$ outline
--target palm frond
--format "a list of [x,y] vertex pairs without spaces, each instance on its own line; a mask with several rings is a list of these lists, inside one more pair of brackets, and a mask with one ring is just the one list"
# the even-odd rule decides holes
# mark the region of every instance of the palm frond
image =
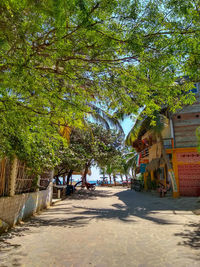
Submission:
[[101,124],[102,125],[108,130],[110,129],[110,126],[107,120],[99,114],[95,112],[91,114],[93,115],[92,116],[93,118],[96,122]]
[[132,145],[134,141],[141,138],[146,132],[151,131],[155,133],[161,133],[163,129],[167,126],[168,122],[168,121],[167,117],[163,114],[164,108],[162,111],[158,112],[154,112],[154,115],[153,113],[152,117],[145,115],[144,110],[143,112],[136,121],[134,125],[127,136],[125,141],[126,145],[132,146],[130,145]]
[[136,157],[129,158],[126,163],[129,168],[131,168],[136,167],[137,161],[137,157],[135,156]]
[[107,113],[102,109],[91,103],[88,103],[88,106],[92,109],[93,113],[91,114],[94,119],[98,122],[102,123],[102,125],[106,127],[108,129],[110,129],[110,126],[114,128],[120,132],[120,133],[124,135],[124,132],[122,127],[118,119]]
[[137,119],[134,125],[128,134],[126,138],[125,143],[126,145],[131,146],[133,142],[137,139],[138,139],[139,132],[140,132],[143,121],[142,119]]

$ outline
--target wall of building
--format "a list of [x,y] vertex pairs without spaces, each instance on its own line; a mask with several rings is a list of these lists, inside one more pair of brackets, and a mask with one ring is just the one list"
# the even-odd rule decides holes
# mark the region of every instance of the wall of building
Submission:
[[177,149],[174,151],[175,163],[176,164],[175,169],[175,175],[178,176],[179,184],[180,195],[183,196],[200,196],[200,155],[197,151],[197,149],[191,148],[187,148],[183,149]]
[[196,130],[200,125],[200,103],[195,103],[195,104],[184,107],[180,112],[176,113],[173,117],[174,132],[175,140],[175,147],[179,148],[184,147],[197,147],[197,143]]
[[18,195],[15,195],[11,197],[1,197],[0,200],[0,232],[2,232],[9,228],[13,226],[20,221],[29,217],[35,213],[43,209],[47,208],[51,205],[52,197],[52,185],[51,183],[47,189],[47,190],[40,191],[31,193],[27,193]]

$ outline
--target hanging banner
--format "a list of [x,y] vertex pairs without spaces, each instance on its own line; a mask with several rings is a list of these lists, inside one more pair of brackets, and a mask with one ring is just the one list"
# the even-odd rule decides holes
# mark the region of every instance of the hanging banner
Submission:
[[139,167],[140,165],[141,153],[139,154],[137,154],[137,161],[136,166]]

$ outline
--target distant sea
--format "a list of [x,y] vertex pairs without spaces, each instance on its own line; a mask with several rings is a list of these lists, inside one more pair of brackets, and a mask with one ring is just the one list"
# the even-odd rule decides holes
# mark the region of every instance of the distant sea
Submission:
[[[97,185],[97,180],[88,180],[89,183],[95,183],[98,187],[99,185],[98,183]],[[121,183],[120,179],[118,182],[118,180],[115,182]],[[98,180],[101,182],[102,182],[102,180]],[[115,184],[113,182],[112,180],[112,184]],[[110,184],[110,182],[107,183]]]
[[[98,180],[93,180],[87,179],[87,182],[96,184],[96,186],[98,186],[97,181]],[[80,181],[82,179],[80,178],[75,177],[77,178],[73,179],[73,184],[75,184],[75,183]],[[59,179],[62,185],[63,181],[63,178],[61,177],[59,177]],[[116,179],[116,182],[122,182],[120,180]],[[99,178],[98,181],[102,182],[101,178],[100,180]],[[109,184],[110,184],[109,180],[108,183]],[[113,180],[112,183],[113,185]]]

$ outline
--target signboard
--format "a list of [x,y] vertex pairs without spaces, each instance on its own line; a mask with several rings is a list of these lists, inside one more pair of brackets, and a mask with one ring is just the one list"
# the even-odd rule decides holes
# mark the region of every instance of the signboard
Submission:
[[150,162],[148,161],[150,160],[146,159],[141,158],[140,161],[140,163],[145,163],[146,164]]
[[145,173],[146,171],[146,165],[148,165],[143,163],[141,164],[140,165],[140,173]]

